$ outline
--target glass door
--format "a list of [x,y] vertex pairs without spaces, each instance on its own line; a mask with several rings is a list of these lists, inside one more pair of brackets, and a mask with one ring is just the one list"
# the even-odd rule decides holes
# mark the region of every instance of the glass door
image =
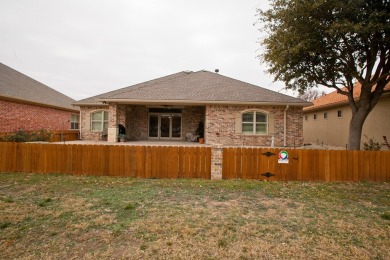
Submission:
[[150,115],[149,118],[149,138],[158,138],[159,136],[159,130],[158,132],[159,126],[159,116],[157,115]]
[[168,139],[170,138],[171,128],[171,116],[167,115],[160,115],[160,138]]
[[149,138],[154,139],[181,139],[181,114],[149,114],[149,127],[148,134]]

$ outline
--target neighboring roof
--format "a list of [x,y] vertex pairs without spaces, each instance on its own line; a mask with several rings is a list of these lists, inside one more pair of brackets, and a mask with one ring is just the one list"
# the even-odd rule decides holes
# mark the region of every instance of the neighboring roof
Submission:
[[197,72],[187,71],[181,72],[164,77],[131,86],[75,102],[74,105],[93,105],[102,104],[102,102],[135,103],[168,104],[247,104],[251,103],[260,104],[307,106],[311,104],[303,100],[279,93],[266,89],[212,72],[202,70]]
[[26,102],[63,109],[75,111],[79,110],[70,104],[75,101],[71,98],[39,82],[7,66],[1,63],[0,64],[0,96],[7,99]]
[[[345,95],[337,93],[337,91],[335,91],[320,97],[312,101],[313,105],[308,107],[304,107],[304,112],[312,111],[316,110],[320,110],[324,108],[335,107],[343,105],[348,104],[348,97]],[[360,95],[361,91],[361,85],[357,83],[354,88],[354,99],[358,99]],[[390,90],[390,82],[385,88],[385,90]],[[343,87],[343,90],[347,91],[347,89]]]

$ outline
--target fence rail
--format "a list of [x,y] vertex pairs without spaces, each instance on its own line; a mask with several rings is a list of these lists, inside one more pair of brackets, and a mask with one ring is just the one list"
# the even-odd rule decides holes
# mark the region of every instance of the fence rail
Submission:
[[[224,179],[232,179],[236,178],[247,179],[266,179],[262,174],[268,172],[275,174],[269,180],[290,181],[325,181],[329,182],[340,181],[390,181],[390,151],[356,151],[334,150],[309,150],[287,149],[289,160],[289,164],[278,164],[278,154],[282,149],[250,148],[241,148],[233,147],[223,149],[223,170],[222,175]],[[272,151],[275,155],[268,157],[262,154]]]
[[0,172],[10,172],[59,173],[81,175],[112,176],[122,176],[146,178],[211,178],[211,149],[207,147],[151,146],[101,145],[74,145],[52,144],[16,143],[0,143]]

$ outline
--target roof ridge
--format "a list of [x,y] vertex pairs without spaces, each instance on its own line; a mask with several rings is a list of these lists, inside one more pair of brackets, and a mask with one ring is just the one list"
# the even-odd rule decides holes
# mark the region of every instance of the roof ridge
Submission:
[[138,101],[167,102],[174,102],[173,100],[185,102],[225,102],[242,103],[252,102],[280,104],[295,104],[304,105],[309,104],[309,102],[284,94],[246,82],[223,75],[205,70],[200,70],[195,72],[189,71],[183,71],[130,86],[99,95],[73,103],[76,105],[93,105],[98,104],[104,101],[109,102],[119,101],[134,102]]
[[[153,79],[143,82],[138,83],[118,89],[112,90],[108,92],[103,93],[87,98],[79,100],[72,103],[75,105],[80,102],[88,100],[93,99],[104,97],[112,97],[116,95],[120,94],[130,89],[129,88],[133,89],[132,90],[141,88],[149,86],[154,84],[157,83],[165,82],[165,81],[173,79],[174,78],[171,76],[178,75],[184,73],[188,74],[188,71],[183,71],[179,72],[164,76]],[[166,78],[166,80],[162,79]],[[177,78],[178,77],[173,77],[175,78]],[[192,70],[191,73],[193,73]]]
[[[137,83],[133,85],[118,89],[104,94],[108,94],[114,92],[115,92],[115,95],[123,93],[121,92],[128,89],[128,88],[137,89],[141,89],[155,84],[164,82],[188,75],[189,73],[186,71],[183,71],[175,73],[169,75],[157,78],[143,82]],[[187,75],[181,75],[180,77],[180,74],[182,74],[184,73]],[[107,97],[112,97],[111,95],[107,95]],[[177,75],[177,77],[171,77],[174,76]]]
[[79,110],[75,108],[70,104],[76,100],[55,89],[23,73],[5,64],[0,62],[0,96],[7,98],[11,98],[18,100],[40,104],[48,105],[62,109],[66,109]]
[[[50,90],[56,92],[61,95],[73,100],[75,100],[74,99],[55,89],[33,78],[15,69],[10,67],[5,64],[0,62],[0,64],[6,67],[10,70],[18,73],[20,77],[21,76],[27,78],[32,81],[44,87],[45,87]],[[0,94],[1,96],[1,92]],[[17,96],[16,98],[18,98]]]
[[[281,93],[277,91],[272,90],[261,86],[246,82],[242,80],[236,79],[229,76],[221,75],[223,74],[216,73],[206,70],[202,69],[204,70],[201,70],[193,73],[203,72],[207,72],[211,74],[221,76],[229,79],[232,80],[243,83],[251,87],[258,88],[260,88],[269,92],[272,93],[272,92],[277,93],[284,96],[291,98],[292,97],[286,94],[282,93]],[[301,100],[304,102],[306,101],[299,98],[296,98]],[[293,97],[295,98],[297,97]]]

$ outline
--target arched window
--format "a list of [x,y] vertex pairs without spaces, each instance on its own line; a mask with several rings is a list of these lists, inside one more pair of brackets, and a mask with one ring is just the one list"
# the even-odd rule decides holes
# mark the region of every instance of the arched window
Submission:
[[91,113],[91,130],[94,131],[103,131],[103,129],[107,129],[108,127],[108,111],[104,110],[100,110],[93,113]]
[[268,114],[257,111],[249,111],[251,112],[246,112],[242,114],[242,134],[259,135],[264,135],[268,133]]

